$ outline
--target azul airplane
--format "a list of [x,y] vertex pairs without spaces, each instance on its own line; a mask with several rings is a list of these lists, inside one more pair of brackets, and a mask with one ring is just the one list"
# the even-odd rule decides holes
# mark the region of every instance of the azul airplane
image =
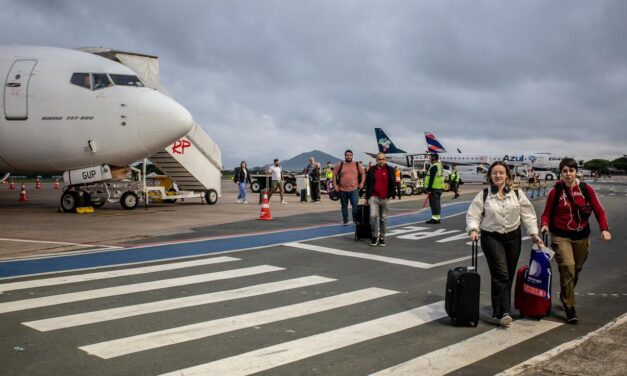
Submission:
[[110,178],[111,173],[160,150],[186,134],[194,125],[192,117],[186,109],[167,95],[145,86],[131,69],[115,61],[93,54],[76,50],[48,47],[0,46],[0,79],[4,83],[0,93],[0,178],[6,178],[7,173],[38,172],[75,172],[89,182]]
[[[375,128],[375,133],[379,152],[383,152],[386,156],[387,161],[405,167],[414,167],[414,161],[423,161],[428,157],[428,153],[409,153],[395,146],[391,140],[381,128]],[[376,153],[365,153],[375,159]]]
[[467,165],[490,164],[496,161],[502,161],[506,162],[511,166],[519,166],[523,165],[530,166],[539,171],[557,169],[562,158],[550,155],[549,153],[527,153],[495,154],[473,153],[447,153],[445,148],[437,139],[433,133],[425,132],[425,138],[429,153],[438,153],[440,161],[446,164]]

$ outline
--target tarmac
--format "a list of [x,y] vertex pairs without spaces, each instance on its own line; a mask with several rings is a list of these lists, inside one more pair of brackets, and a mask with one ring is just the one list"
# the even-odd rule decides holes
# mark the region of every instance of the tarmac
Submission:
[[[259,234],[259,214],[258,195],[250,193],[248,205],[235,203],[236,188],[232,182],[224,181],[223,195],[216,205],[203,205],[197,200],[188,200],[174,204],[156,204],[127,211],[114,204],[108,204],[91,214],[69,214],[56,212],[60,191],[53,190],[53,184],[44,184],[40,190],[28,188],[29,202],[16,201],[20,190],[8,191],[8,185],[0,185],[0,260],[13,261],[52,255],[78,255],[141,246],[155,246],[202,239],[216,239],[234,234],[243,237],[251,233]],[[597,328],[592,328],[584,334],[549,348],[544,352],[500,373],[506,375],[624,375],[627,368],[626,346],[627,332],[626,320],[624,314]],[[266,222],[261,232],[291,229],[331,228],[339,222],[339,204],[324,197],[320,203],[303,203],[294,195],[286,195],[288,204],[280,205],[277,193],[271,200],[273,221]],[[598,182],[606,186],[619,188],[605,192],[621,204],[610,208],[620,212],[610,223],[613,227],[614,245],[624,249],[625,241],[619,224],[624,217],[625,197],[622,193],[627,186],[627,178],[615,178],[610,182]],[[406,197],[392,204],[391,214],[415,213],[421,211],[425,195]],[[483,185],[463,185],[460,201],[470,199]],[[443,195],[443,201],[451,202],[451,193]],[[495,373],[484,369],[474,373],[481,374]],[[535,198],[536,206],[542,206],[542,198]],[[454,374],[465,374],[471,370],[463,369]],[[593,225],[593,234],[598,231]],[[621,312],[627,311],[624,304]]]

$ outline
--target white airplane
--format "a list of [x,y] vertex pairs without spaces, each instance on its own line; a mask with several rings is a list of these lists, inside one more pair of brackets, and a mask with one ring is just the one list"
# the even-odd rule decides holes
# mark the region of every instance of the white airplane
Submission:
[[490,164],[496,161],[502,161],[511,166],[522,166],[524,165],[533,167],[536,171],[548,171],[558,169],[562,157],[553,156],[549,153],[527,153],[523,152],[519,153],[504,154],[462,153],[446,153],[446,150],[433,133],[425,132],[425,138],[429,153],[438,153],[440,161],[445,164],[466,165]]
[[0,46],[0,77],[4,82],[0,95],[1,110],[0,121],[0,177],[6,177],[8,173],[39,172],[69,172],[69,176],[77,177],[76,182],[92,182],[109,178],[113,172],[160,150],[186,134],[194,125],[192,117],[188,111],[173,99],[156,90],[146,87],[131,69],[110,59],[77,50],[48,47],[16,46]]

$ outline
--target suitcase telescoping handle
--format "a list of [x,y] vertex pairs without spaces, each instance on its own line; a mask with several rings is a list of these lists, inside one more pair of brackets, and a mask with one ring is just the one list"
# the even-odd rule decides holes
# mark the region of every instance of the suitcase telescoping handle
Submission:
[[478,241],[474,239],[471,243],[471,257],[472,267],[473,267],[475,271],[477,271],[478,259]]

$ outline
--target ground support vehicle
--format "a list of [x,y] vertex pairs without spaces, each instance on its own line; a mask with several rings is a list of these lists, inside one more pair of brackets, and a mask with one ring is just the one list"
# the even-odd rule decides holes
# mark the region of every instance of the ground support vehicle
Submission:
[[[251,192],[257,193],[266,188],[269,183],[270,179],[267,175],[257,174],[251,174]],[[296,179],[295,175],[291,174],[284,174],[283,178],[284,182],[283,184],[284,192],[289,194],[298,192],[297,189]]]

